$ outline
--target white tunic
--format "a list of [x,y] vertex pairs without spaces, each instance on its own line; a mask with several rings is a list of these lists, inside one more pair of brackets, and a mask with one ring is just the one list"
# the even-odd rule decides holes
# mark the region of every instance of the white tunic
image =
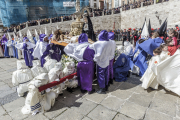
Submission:
[[158,83],[165,87],[166,89],[170,90],[175,93],[179,95],[180,95],[180,73],[179,75],[180,69],[180,50],[178,49],[174,55],[160,63],[159,65],[158,63],[157,70],[157,74],[158,80],[157,78]]

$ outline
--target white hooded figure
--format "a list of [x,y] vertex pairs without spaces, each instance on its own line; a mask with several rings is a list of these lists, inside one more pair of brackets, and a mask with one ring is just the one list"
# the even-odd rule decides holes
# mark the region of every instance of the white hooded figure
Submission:
[[36,43],[36,46],[34,50],[32,55],[36,58],[38,58],[40,61],[41,57],[45,51],[46,49],[46,47],[48,44],[49,43],[44,40],[48,38],[47,37],[45,34],[40,34],[39,38],[39,42]]
[[157,71],[157,66],[166,59],[168,59],[170,57],[170,53],[167,51],[162,51],[160,55],[153,56],[149,61],[149,63],[148,67],[146,71],[140,80],[141,82],[142,80],[142,86],[145,90],[146,89],[149,87],[153,88],[154,89],[158,89],[159,83],[158,84]]
[[27,37],[28,37],[31,43],[35,44],[35,40],[34,42],[33,37],[29,29],[28,29],[27,33]]
[[32,115],[34,115],[38,112],[42,111],[46,111],[50,110],[50,108],[54,105],[56,96],[55,92],[51,91],[51,89],[47,88],[44,92],[40,93],[38,89],[38,87],[42,86],[48,83],[48,74],[46,73],[44,73],[40,75],[33,79],[33,81],[32,81],[28,84],[29,90],[29,92],[26,98],[25,105],[22,109],[21,111],[23,114],[27,114],[32,113]]
[[31,68],[31,69],[33,77],[37,77],[39,75],[43,73],[47,73],[47,70],[42,67],[40,66],[42,65],[37,65]]
[[75,66],[74,62],[66,62],[65,65],[65,69],[64,67],[63,73],[64,77],[69,75],[75,72]]
[[13,46],[14,44],[11,37],[9,33],[8,32],[8,36],[9,40],[7,42],[8,52],[10,57],[13,56],[14,56],[14,52],[16,51],[13,51]]
[[149,34],[148,29],[146,24],[146,20],[141,34],[141,38],[149,39],[147,38],[149,38]]
[[60,62],[59,62],[55,64],[55,67],[50,70],[48,74],[49,78],[49,82],[52,82],[56,80],[57,79],[59,79],[59,75],[63,73],[62,70],[62,66]]
[[13,71],[12,79],[12,83],[14,86],[18,86],[17,89],[18,96],[20,97],[24,95],[24,93],[28,91],[28,87],[27,85],[33,78],[31,70],[27,67],[24,60],[18,60],[17,63],[17,68],[18,70],[14,72]]
[[53,68],[54,68],[57,62],[57,60],[53,59],[51,59],[48,55],[46,58],[45,56],[46,63],[45,61],[44,67],[48,72]]

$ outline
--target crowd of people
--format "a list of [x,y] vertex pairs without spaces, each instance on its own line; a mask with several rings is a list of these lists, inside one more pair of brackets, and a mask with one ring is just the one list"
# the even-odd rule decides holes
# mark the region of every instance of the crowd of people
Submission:
[[[116,14],[120,13],[120,9],[121,7],[123,11],[129,10],[131,5],[132,7],[132,9],[139,8],[141,7],[141,3],[139,0],[137,3],[137,1],[133,3],[131,1],[129,4],[125,4],[119,7],[110,9],[94,9],[90,8],[90,17],[93,17],[93,13],[95,17],[96,16],[102,16],[104,11],[104,15],[111,15],[113,11],[115,15]],[[4,29],[3,30],[4,33],[10,32],[14,32],[14,27],[18,33],[19,29],[20,30],[24,29],[26,26],[26,22],[22,23],[18,24],[20,25],[13,25],[8,28]],[[50,23],[50,18],[44,18],[46,19],[33,20],[27,21],[28,26],[34,26],[38,25],[38,20],[42,26],[42,24],[46,24]],[[75,16],[74,15],[64,16],[66,15],[62,16],[51,18],[52,19],[52,23],[59,22],[61,22],[61,19],[63,19],[63,21],[68,21],[73,19],[74,18],[75,20]],[[143,6],[145,6],[152,5],[154,2],[154,0],[144,0],[143,2]],[[156,3],[162,3],[160,2],[170,1],[168,0],[163,1],[161,0],[157,0]]]
[[[99,94],[106,94],[108,87],[112,84],[114,80],[118,82],[126,81],[131,72],[141,77],[142,87],[145,89],[150,88],[157,89],[160,84],[166,89],[180,95],[180,91],[178,79],[179,77],[178,69],[180,54],[179,44],[180,36],[180,31],[178,26],[174,29],[169,29],[166,32],[166,20],[158,30],[148,29],[145,22],[142,29],[128,29],[123,31],[121,30],[100,30],[95,32],[96,38],[93,37],[93,28],[91,27],[86,28],[86,23],[89,27],[92,23],[88,17],[85,21],[83,30],[81,35],[73,36],[68,32],[64,33],[58,28],[53,34],[36,34],[32,36],[19,34],[19,35],[14,34],[13,36],[6,34],[1,38],[0,55],[2,57],[14,57],[25,60],[18,62],[20,68],[14,72],[12,81],[14,85],[18,85],[17,91],[19,96],[23,96],[25,92],[29,91],[26,101],[36,101],[34,102],[26,102],[25,106],[22,109],[23,114],[31,113],[36,114],[43,105],[43,110],[49,110],[54,105],[55,99],[61,93],[65,86],[70,93],[73,88],[79,86],[82,93],[88,92],[88,94],[93,94],[95,91]],[[54,82],[69,75],[73,74],[77,71],[77,78],[71,77],[74,80],[68,80],[60,85],[52,86],[40,95],[38,88],[51,82]],[[116,46],[115,40],[117,32],[122,34],[123,45]],[[92,86],[94,77],[97,78],[99,89],[95,90]],[[39,64],[33,64],[34,58],[38,59]],[[89,43],[88,38],[90,38],[93,42]],[[30,79],[22,79],[25,76]],[[47,102],[40,102],[41,99]],[[68,43],[63,45],[62,42]],[[51,99],[50,104],[48,99]],[[55,43],[50,41],[56,41]],[[28,71],[32,71],[32,74]],[[44,98],[44,94],[47,96]]]

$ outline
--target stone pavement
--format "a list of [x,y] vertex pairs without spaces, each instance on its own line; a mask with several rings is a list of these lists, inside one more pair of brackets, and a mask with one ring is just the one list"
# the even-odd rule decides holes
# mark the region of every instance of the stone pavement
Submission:
[[[25,102],[25,98],[22,97],[20,98],[17,96],[16,89],[11,82],[12,72],[16,70],[16,58],[0,58],[0,120],[135,120],[133,119],[142,120],[180,120],[180,98],[176,95],[172,93],[165,90],[160,86],[158,90],[150,90],[152,89],[144,90],[141,87],[141,81],[140,83],[139,78],[133,75],[125,82],[114,82],[114,84],[109,87],[109,91],[105,94],[97,94],[95,93],[90,95],[86,94],[82,94],[78,88],[72,93],[65,91],[63,95],[58,97],[54,105],[50,111],[38,114],[34,116],[30,115],[21,115],[21,109]],[[94,88],[98,88],[97,82],[94,82],[93,85]]]

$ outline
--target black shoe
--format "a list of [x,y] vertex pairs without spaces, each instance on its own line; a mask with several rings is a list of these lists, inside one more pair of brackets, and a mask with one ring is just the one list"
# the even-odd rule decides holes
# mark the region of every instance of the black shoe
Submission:
[[110,86],[106,85],[105,90],[106,91],[108,91],[108,87]]
[[92,91],[88,91],[88,94],[91,94],[95,92],[95,89],[90,90]]
[[68,88],[67,86],[67,91],[71,93],[73,92],[72,88]]
[[109,84],[113,84],[113,79],[110,79]]
[[130,71],[128,71],[128,73],[127,77],[130,77]]
[[88,91],[86,90],[82,90],[81,88],[81,93],[86,93]]
[[101,88],[96,92],[99,94],[106,94],[106,92],[105,88]]

